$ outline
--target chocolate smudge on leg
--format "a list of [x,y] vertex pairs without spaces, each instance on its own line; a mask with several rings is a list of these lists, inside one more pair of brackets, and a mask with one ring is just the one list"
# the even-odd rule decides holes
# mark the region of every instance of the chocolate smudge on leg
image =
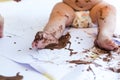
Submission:
[[101,20],[105,20],[106,15],[107,16],[104,12],[106,9],[107,11],[108,6],[104,6],[104,7],[100,9],[100,18]]
[[91,2],[91,0],[85,0],[86,3]]

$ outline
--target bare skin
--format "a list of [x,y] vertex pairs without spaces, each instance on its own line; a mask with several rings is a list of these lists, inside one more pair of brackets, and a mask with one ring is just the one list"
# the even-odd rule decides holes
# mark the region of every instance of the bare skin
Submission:
[[116,23],[116,9],[112,6],[106,3],[102,2],[98,4],[91,10],[91,14],[90,14],[92,19],[95,24],[98,24],[98,35],[95,41],[95,45],[96,45],[101,48],[107,50],[113,50],[117,48],[118,48],[118,46],[112,39],[113,34],[115,29]]
[[[54,8],[53,9],[48,22],[43,31],[41,32],[43,33],[36,34],[36,36],[40,36],[45,37],[45,39],[37,40],[35,38],[32,44],[33,49],[34,48],[38,48],[41,49],[48,45],[52,43],[56,43],[58,42],[57,40],[61,37],[63,32],[64,32],[66,26],[67,26],[71,25],[73,20],[75,17],[75,13],[76,9],[78,11],[89,10],[90,12],[90,16],[93,22],[94,23],[98,25],[98,35],[95,41],[95,45],[96,45],[101,48],[107,50],[113,50],[117,48],[118,46],[112,40],[112,36],[116,25],[115,23],[116,17],[115,19],[116,13],[115,8],[113,6],[106,3],[101,0],[63,0],[63,2],[56,4]],[[52,36],[44,36],[46,33],[50,35]]]
[[[33,49],[34,48],[38,48],[41,49],[48,45],[52,43],[58,43],[58,40],[62,35],[64,31],[66,26],[69,26],[72,22],[72,21],[74,18],[75,17],[74,10],[70,7],[64,3],[60,3],[56,4],[50,16],[49,21],[42,32],[41,31],[38,35],[38,33],[35,35],[41,37],[39,36],[43,36],[44,38],[45,39],[38,40],[35,38],[32,44]],[[48,37],[46,34],[46,33],[50,35]],[[66,9],[63,9],[64,8]]]
[[4,37],[3,36],[3,32],[4,24],[4,20],[2,16],[0,14],[0,38]]

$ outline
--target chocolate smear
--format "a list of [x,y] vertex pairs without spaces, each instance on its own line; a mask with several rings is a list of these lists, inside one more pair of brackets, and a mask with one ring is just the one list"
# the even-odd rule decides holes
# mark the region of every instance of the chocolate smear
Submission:
[[70,51],[70,56],[74,55],[72,54],[77,54],[79,52],[74,52]]
[[22,80],[23,78],[23,76],[21,74],[20,76],[18,72],[16,75],[17,76],[11,76],[11,77],[0,75],[0,80]]
[[94,80],[96,80],[96,75],[92,68],[89,66],[87,70],[87,71],[91,71],[92,72],[94,76]]
[[91,62],[80,60],[70,60],[72,61],[68,61],[66,62],[77,64],[89,64],[93,62]]
[[120,35],[117,34],[113,34],[113,37],[116,38],[120,38]]
[[20,0],[13,0],[17,2],[22,1]]
[[70,41],[69,41],[71,37],[69,33],[67,33],[67,34],[60,37],[58,41],[58,44],[50,44],[44,48],[47,49],[51,49],[51,50],[55,49],[59,49],[63,48],[69,43],[70,45]]
[[112,68],[110,66],[109,70],[114,71],[112,72],[120,73],[120,69]]
[[91,0],[85,0],[86,3],[91,2]]

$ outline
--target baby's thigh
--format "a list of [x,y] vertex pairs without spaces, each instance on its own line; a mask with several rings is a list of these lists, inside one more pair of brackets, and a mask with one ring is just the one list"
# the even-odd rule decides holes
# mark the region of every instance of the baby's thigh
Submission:
[[103,2],[102,2],[98,4],[92,8],[90,12],[90,16],[92,20],[93,23],[97,24],[99,20],[101,21],[102,19],[102,21],[106,20],[106,17],[108,19],[111,15],[115,15],[116,14],[116,10],[115,7],[107,3]]

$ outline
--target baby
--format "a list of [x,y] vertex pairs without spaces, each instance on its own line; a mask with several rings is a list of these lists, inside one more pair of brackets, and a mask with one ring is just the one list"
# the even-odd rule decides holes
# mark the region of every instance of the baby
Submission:
[[[2,16],[0,14],[0,38],[4,37],[3,36],[4,23],[4,20]],[[12,0],[18,2],[22,0]]]
[[97,37],[94,42],[96,46],[100,47],[102,49],[109,50],[113,50],[117,48],[118,48],[118,46],[112,39],[113,34],[115,29],[116,23],[116,9],[111,5],[101,0],[63,0],[63,2],[57,3],[54,7],[52,11],[48,22],[45,27],[43,31],[41,31],[37,32],[37,33],[33,42],[32,41],[32,46],[33,48],[42,49],[46,47],[47,45],[55,43],[56,45],[58,42],[58,40],[62,35],[64,31],[66,26],[70,26],[72,23],[75,17],[75,12],[78,11],[90,11],[90,16],[92,20],[92,22],[98,26],[98,32]]

